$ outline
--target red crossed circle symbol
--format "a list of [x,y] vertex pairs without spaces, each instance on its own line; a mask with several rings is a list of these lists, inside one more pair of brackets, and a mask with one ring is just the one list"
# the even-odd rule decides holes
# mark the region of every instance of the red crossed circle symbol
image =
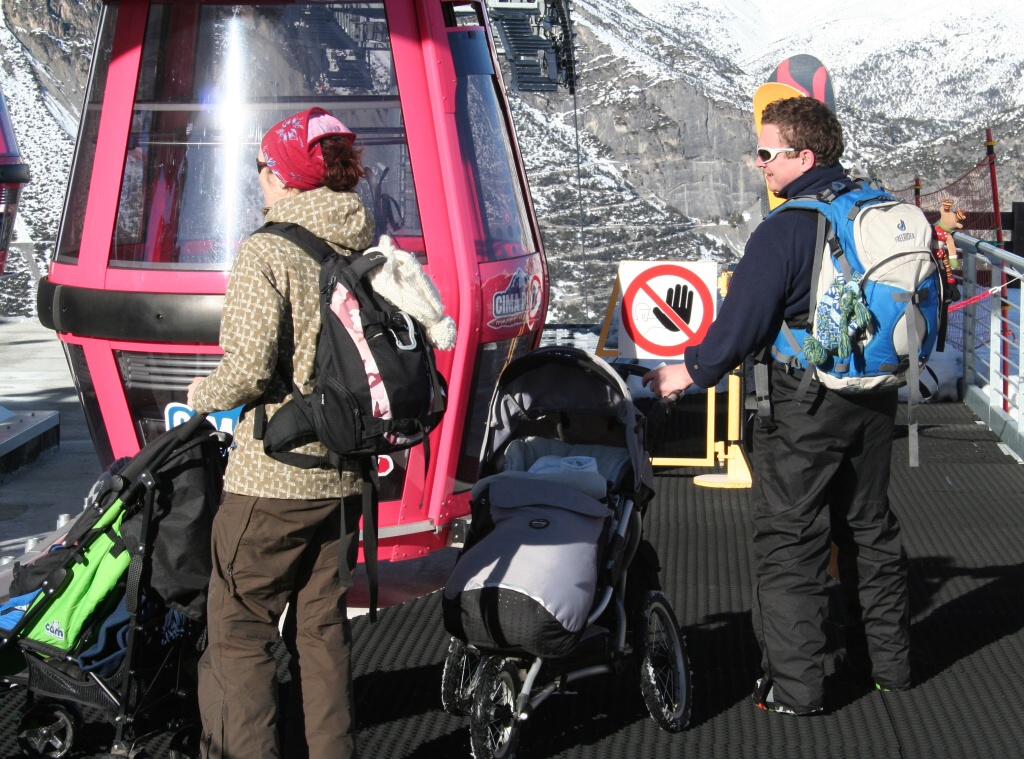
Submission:
[[[622,323],[627,334],[637,347],[657,356],[678,357],[684,345],[698,343],[704,338],[713,319],[713,305],[712,294],[702,279],[693,271],[676,264],[661,264],[647,269],[634,279],[624,293],[622,308]],[[660,308],[679,330],[681,342],[664,345],[656,343],[639,333],[632,319],[634,300],[641,293],[651,299],[656,307]],[[692,327],[673,310],[651,284],[654,279],[663,276],[671,276],[684,280],[693,290],[701,305],[701,319],[696,328]]]

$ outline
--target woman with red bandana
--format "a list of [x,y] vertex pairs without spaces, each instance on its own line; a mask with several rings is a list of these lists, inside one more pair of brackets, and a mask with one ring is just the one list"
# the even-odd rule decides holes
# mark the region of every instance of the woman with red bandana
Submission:
[[[209,645],[199,664],[199,698],[203,729],[201,748],[203,757],[242,759],[281,757],[283,740],[290,756],[302,755],[304,742],[312,759],[355,757],[351,695],[351,636],[344,592],[337,573],[342,524],[339,498],[345,507],[347,561],[355,567],[360,494],[356,473],[329,468],[304,470],[270,459],[253,435],[253,414],[247,409],[238,423],[225,477],[225,496],[213,524],[213,565],[208,604]],[[254,234],[243,243],[231,272],[220,329],[221,362],[208,378],[197,378],[188,389],[189,404],[202,413],[264,401],[270,417],[290,394],[293,380],[304,394],[311,393],[317,335],[320,329],[319,264],[295,244],[271,234]],[[297,223],[330,243],[341,255],[370,246],[375,224],[354,189],[364,173],[352,131],[322,108],[313,108],[282,120],[265,134],[256,163],[269,221]],[[278,703],[277,664],[272,653],[287,604],[291,608],[283,632],[291,657],[294,691],[283,705]],[[326,450],[317,442],[295,450],[324,457]]]

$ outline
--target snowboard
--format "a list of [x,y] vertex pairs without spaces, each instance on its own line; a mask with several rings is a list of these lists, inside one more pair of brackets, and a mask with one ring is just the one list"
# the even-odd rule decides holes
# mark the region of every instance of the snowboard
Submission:
[[788,85],[800,91],[803,96],[811,97],[825,103],[835,113],[836,111],[834,93],[830,75],[824,65],[815,57],[805,54],[800,54],[791,57],[781,62],[769,78],[767,82],[775,82]]
[[[769,77],[767,82],[761,85],[754,94],[753,107],[755,134],[760,135],[763,109],[770,103],[776,100],[794,97],[813,97],[823,102],[835,113],[834,92],[830,75],[822,63],[815,57],[803,53],[786,59],[780,63]],[[780,205],[784,200],[766,188],[767,207],[763,209],[765,215]]]

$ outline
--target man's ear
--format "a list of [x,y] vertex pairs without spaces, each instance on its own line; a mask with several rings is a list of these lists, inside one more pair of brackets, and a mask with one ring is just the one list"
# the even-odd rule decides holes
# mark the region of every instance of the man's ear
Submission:
[[809,149],[800,150],[801,173],[805,173],[811,169],[816,165],[816,155]]

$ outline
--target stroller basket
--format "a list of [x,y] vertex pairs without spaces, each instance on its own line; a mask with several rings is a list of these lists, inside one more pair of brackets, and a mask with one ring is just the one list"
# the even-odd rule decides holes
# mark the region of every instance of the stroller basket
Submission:
[[[105,705],[109,708],[117,708],[118,703],[110,694],[120,689],[121,681],[121,671],[114,677],[106,680],[103,687],[85,673],[78,671],[63,671],[40,657],[27,652],[25,657],[28,668],[28,687],[37,696],[51,697],[58,700],[93,705]],[[69,670],[78,670],[72,666]]]

